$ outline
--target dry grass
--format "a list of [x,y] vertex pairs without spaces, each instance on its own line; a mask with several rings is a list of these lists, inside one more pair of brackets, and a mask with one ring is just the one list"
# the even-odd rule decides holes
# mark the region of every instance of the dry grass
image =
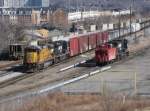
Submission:
[[150,100],[144,99],[139,99],[141,98],[135,99],[128,99],[123,103],[121,97],[108,96],[92,95],[88,94],[82,95],[67,95],[60,93],[56,94],[51,94],[47,96],[44,97],[40,97],[25,104],[19,109],[16,111],[133,111],[136,109],[138,109],[140,111],[144,108],[150,106]]

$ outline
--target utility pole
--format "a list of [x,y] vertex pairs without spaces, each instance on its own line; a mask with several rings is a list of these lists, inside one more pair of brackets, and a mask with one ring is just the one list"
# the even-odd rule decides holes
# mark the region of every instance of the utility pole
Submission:
[[131,27],[132,21],[132,16],[133,8],[132,10],[133,6],[133,0],[131,0],[130,3],[130,35],[131,37],[131,32],[132,32],[131,28],[133,27]]
[[119,8],[119,39],[121,36],[121,19],[120,21],[121,17],[120,10]]
[[[32,40],[33,38],[33,21],[35,21],[33,16],[33,18],[32,17],[32,13],[34,17],[35,16],[37,16],[33,14],[34,8],[33,10],[32,2],[30,1],[31,13],[31,19],[34,19],[30,21],[32,22]],[[34,11],[34,13],[35,13],[35,12]]]
[[68,4],[69,3],[68,7],[69,13],[71,12],[70,8],[71,4],[70,0],[69,0]]
[[[137,24],[135,23],[135,37],[134,38],[135,39],[135,43],[139,41],[137,41],[137,34],[136,34]],[[133,5],[132,6],[134,10],[134,14],[136,14],[136,9],[135,9],[135,0],[133,0]],[[136,17],[136,16],[135,17]],[[136,18],[135,18],[136,19]]]
[[131,37],[131,31],[132,33],[131,26],[131,21],[132,23],[131,19],[132,13],[132,9],[131,8],[132,8],[130,4],[130,35]]
[[[132,28],[131,30],[132,26],[131,28],[132,20],[133,12],[134,4],[134,0],[131,0],[130,3],[130,35],[131,37]],[[133,27],[136,28],[136,27],[137,26]],[[136,25],[136,24],[135,23],[135,25]],[[136,35],[135,36],[136,38]]]
[[77,9],[77,12],[79,12],[79,4],[78,0],[76,0],[76,3],[77,7],[76,5]]

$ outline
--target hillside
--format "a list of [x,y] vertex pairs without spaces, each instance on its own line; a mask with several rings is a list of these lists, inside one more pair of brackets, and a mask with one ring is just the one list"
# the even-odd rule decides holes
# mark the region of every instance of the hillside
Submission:
[[115,8],[119,9],[117,8],[121,9],[120,8],[122,9],[129,8],[131,4],[134,4],[133,8],[134,6],[134,10],[135,9],[139,11],[145,10],[149,10],[150,8],[150,0],[54,0],[56,1],[51,0],[51,4],[50,5],[55,7],[59,7],[72,10],[81,9],[87,9],[85,10],[90,9],[117,9]]

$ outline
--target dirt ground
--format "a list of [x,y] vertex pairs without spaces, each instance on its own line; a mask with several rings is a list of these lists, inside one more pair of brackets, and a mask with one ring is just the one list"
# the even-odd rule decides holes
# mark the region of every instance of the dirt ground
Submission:
[[138,52],[137,51],[142,49],[146,47],[149,47],[150,45],[150,38],[149,37],[147,38],[142,38],[141,37],[140,42],[132,44],[129,45],[129,52],[136,52],[134,51]]
[[15,62],[13,61],[0,61],[0,65],[7,65]]
[[0,61],[0,70],[2,70],[6,68],[8,68],[15,65],[19,64],[21,61]]

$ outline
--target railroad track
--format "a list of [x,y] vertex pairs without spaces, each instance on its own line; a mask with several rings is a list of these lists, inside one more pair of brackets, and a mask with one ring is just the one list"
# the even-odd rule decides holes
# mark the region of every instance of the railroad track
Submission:
[[[124,59],[117,61],[111,64],[105,65],[106,67],[110,65],[114,66],[115,65],[120,64],[128,60],[132,59],[137,56],[139,56],[145,53],[148,48],[150,48],[150,46],[148,47],[147,47],[143,49],[139,50],[135,52],[130,52],[130,55],[129,56],[124,58]],[[17,82],[33,76],[37,74],[37,71],[36,73],[32,73],[28,74],[25,73],[24,75],[16,77],[17,78],[13,78],[10,82],[9,80],[2,83],[0,83],[0,88],[4,88],[5,87],[16,83]],[[65,80],[77,77],[82,75],[84,73],[77,73],[76,71],[74,72],[74,71],[70,73],[70,74],[60,78],[55,79],[49,82],[50,83],[56,82],[58,81]],[[69,62],[69,60],[65,60],[67,61],[63,61],[57,64],[56,64],[49,68],[48,69],[52,68],[61,64]],[[86,72],[89,73],[90,71],[90,69],[89,68],[85,68]],[[96,68],[92,69],[95,70],[99,69],[99,67],[98,67]],[[79,70],[79,72],[82,72],[83,68],[82,70]],[[41,70],[43,71],[47,70],[45,69],[46,70]],[[71,62],[71,59],[70,60]]]
[[[53,68],[62,64],[64,64],[74,60],[75,59],[77,59],[75,58],[79,56],[75,56],[75,57],[70,58],[62,61],[51,66],[42,70],[32,73],[24,73],[20,76],[10,79],[12,80],[7,80],[3,82],[0,83],[0,88],[4,88],[5,87],[16,83],[17,82],[25,79],[33,76],[37,74],[38,73],[40,73],[44,71],[49,70]],[[10,74],[13,72],[6,72],[5,74],[5,72],[1,75],[0,73],[0,77],[2,77]],[[92,50],[88,52],[86,52],[90,54],[92,51]],[[54,80],[53,83],[54,81],[58,81],[61,79],[56,79],[58,80]],[[64,78],[60,78],[62,79]]]
[[13,72],[2,71],[1,73],[0,71],[0,78],[10,74]]
[[[82,76],[89,74],[88,78],[89,77],[93,75],[89,73],[100,69],[100,67],[95,67],[91,69],[93,70],[90,70],[87,66],[85,69],[86,73],[85,71],[84,73],[82,68],[78,70],[80,72],[78,73],[75,71],[71,71],[69,74],[59,78],[51,80],[51,81],[40,84],[39,85],[25,88],[22,88],[16,91],[8,92],[4,94],[2,98],[5,97],[11,97],[12,95],[16,95],[16,93],[20,94],[23,93],[23,94],[27,91],[33,91],[30,89],[36,89],[37,87],[41,87],[45,86],[49,84],[52,84],[57,82],[59,85],[59,82],[63,81],[61,80],[65,81],[75,79]],[[135,57],[135,56],[139,56],[144,54],[148,48],[150,48],[150,46],[148,47],[147,47],[143,49],[142,48],[139,52],[139,50],[135,52],[133,52],[129,55],[131,56],[129,56],[124,59],[123,59],[120,61],[115,62],[111,64],[112,68],[114,66],[122,63]],[[27,78],[33,76],[32,73],[31,75],[27,75],[17,78],[16,77],[13,81],[6,83],[2,85],[0,85],[0,88],[2,88],[6,86],[8,86],[15,83],[19,81]],[[110,66],[110,64],[105,66],[104,67]],[[44,89],[41,91],[45,91],[45,89]],[[57,84],[56,85],[57,87]]]
[[129,56],[124,58],[124,59],[114,62],[112,65],[117,65],[129,60],[130,60],[137,56],[144,55],[142,54],[146,53],[146,50],[150,48],[150,46],[149,46],[147,47],[146,47],[140,50],[138,50],[134,52],[130,52]]
[[15,61],[7,64],[1,65],[0,66],[0,70],[4,70],[5,68],[10,67],[14,65],[21,64],[22,62],[22,60],[18,60],[20,61]]
[[[141,55],[146,52],[147,49],[150,48],[150,46],[145,48],[143,49],[145,50],[142,49],[135,52],[132,52],[129,57],[127,57],[124,59],[120,61],[118,61],[112,64],[112,66],[115,65],[120,64],[125,61],[132,59],[133,57]],[[6,86],[10,86],[9,85],[17,83],[17,82],[22,80],[33,76],[34,75],[36,74],[31,73],[33,74],[28,74],[27,76],[27,74],[13,79],[13,80],[5,82],[6,83],[0,84],[0,88],[6,87],[7,88]],[[48,84],[46,83],[42,84],[41,84],[35,87],[23,88],[18,91],[18,90],[16,91],[5,93],[3,97],[1,98],[9,97],[9,96],[11,97],[12,95],[16,95],[16,93],[24,93],[22,92],[32,89],[30,88],[35,88],[46,85]],[[76,78],[77,76],[81,76],[81,75],[86,73],[82,73],[75,75],[75,72],[71,71],[70,75],[65,76],[62,78],[55,79],[47,83],[49,84],[54,82],[63,80],[67,80],[71,78]],[[60,65],[62,63],[66,63],[70,61],[68,60],[64,60],[66,61],[62,61],[61,63],[56,64],[51,67],[50,67],[46,69],[51,69],[53,67]],[[85,68],[89,71],[89,68]],[[95,71],[97,68],[94,68]]]
[[14,78],[10,80],[7,80],[1,83],[0,84],[0,88],[4,88],[5,87],[16,83],[17,82],[30,77],[34,75],[35,74],[25,74]]
[[[29,74],[25,73],[22,75],[14,78],[10,80],[8,80],[4,82],[0,83],[0,88],[4,88],[5,87],[16,83],[17,82],[22,80],[33,76],[39,72],[34,72],[36,73],[31,73]],[[147,48],[146,47],[144,51],[143,49],[139,51],[139,50],[136,52],[131,52],[133,53],[129,55],[131,56],[124,58],[126,59],[124,59],[120,61],[118,61],[112,64],[112,65],[116,64],[120,64],[120,63],[133,58],[134,57],[140,54],[143,54],[143,50],[144,52]],[[64,64],[70,61],[72,61],[77,57],[72,57],[74,58],[67,59],[51,66],[52,67],[49,67],[41,71],[50,70],[52,68],[53,68],[62,64]],[[72,76],[65,76],[64,78],[56,79],[50,82],[54,82],[70,78],[74,78],[76,76],[80,76],[80,74],[76,75],[72,74],[73,75],[69,74]],[[91,51],[89,52],[87,53],[89,53],[93,52]],[[141,32],[140,30],[139,32]],[[136,31],[135,33],[137,33]]]
[[[0,70],[2,70],[13,65],[19,64],[22,63],[22,60],[17,60],[19,61],[15,61],[11,63],[3,65],[0,65]],[[135,35],[133,34],[139,33],[145,29],[150,27],[150,26],[145,26],[147,27],[143,27],[139,30],[135,32],[131,32],[130,34],[130,32],[126,34],[120,36],[120,38],[126,38],[126,36]],[[59,63],[56,65],[52,65],[55,66],[59,65]]]

